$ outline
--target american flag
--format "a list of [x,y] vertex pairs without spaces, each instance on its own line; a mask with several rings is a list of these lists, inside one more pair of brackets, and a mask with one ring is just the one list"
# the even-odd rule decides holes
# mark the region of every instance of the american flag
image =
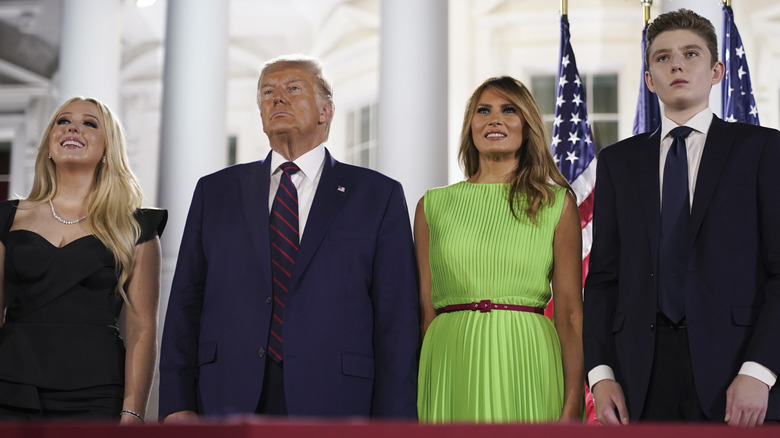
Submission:
[[660,108],[657,97],[647,86],[645,80],[645,73],[647,69],[645,58],[646,40],[647,26],[645,26],[642,32],[641,52],[642,58],[642,67],[640,77],[639,92],[635,117],[633,125],[633,134],[635,135],[647,132],[653,132],[660,126],[661,122]]
[[596,160],[591,130],[588,121],[584,87],[578,73],[574,54],[570,42],[569,24],[566,15],[561,15],[561,38],[556,106],[551,145],[553,156],[560,170],[572,186],[577,196],[582,228],[583,254],[583,284],[588,268],[588,263],[592,239],[592,220],[593,192],[596,176]]
[[758,113],[752,89],[748,66],[742,41],[734,21],[732,8],[724,5],[722,10],[724,26],[723,55],[723,62],[725,66],[725,73],[722,83],[722,115],[725,120],[731,122],[742,122],[760,125]]
[[[553,156],[561,172],[571,185],[577,197],[582,229],[582,276],[583,284],[588,271],[588,264],[592,240],[593,192],[596,178],[596,159],[591,130],[588,121],[584,88],[577,69],[575,57],[570,42],[569,22],[566,15],[561,15],[561,36],[556,105],[551,147]],[[586,414],[588,423],[596,423],[595,407],[592,396],[586,386]],[[546,315],[551,317],[553,305],[548,305]]]

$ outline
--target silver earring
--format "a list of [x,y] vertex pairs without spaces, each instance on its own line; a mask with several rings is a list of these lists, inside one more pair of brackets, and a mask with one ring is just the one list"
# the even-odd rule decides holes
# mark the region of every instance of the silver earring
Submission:
[[106,162],[106,158],[104,155],[102,158],[102,163],[105,164]]
[[48,159],[52,160],[51,159],[51,155],[49,152],[48,157]]

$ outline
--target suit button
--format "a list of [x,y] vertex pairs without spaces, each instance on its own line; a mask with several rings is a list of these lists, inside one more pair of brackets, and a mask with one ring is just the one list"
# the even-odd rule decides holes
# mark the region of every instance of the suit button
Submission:
[[261,347],[258,351],[258,355],[259,357],[263,357],[265,355],[266,351],[262,348]]
[[267,297],[265,301],[268,305],[269,304],[272,302],[272,298],[271,297]]
[[650,325],[650,330],[653,331],[655,327],[655,325],[653,324]]

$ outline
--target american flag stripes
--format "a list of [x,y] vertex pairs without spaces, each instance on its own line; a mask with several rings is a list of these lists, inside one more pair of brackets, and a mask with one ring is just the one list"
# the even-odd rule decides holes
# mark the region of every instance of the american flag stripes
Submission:
[[748,66],[742,41],[734,21],[732,8],[724,5],[722,9],[724,26],[723,55],[723,62],[725,66],[725,74],[721,85],[722,93],[722,117],[729,122],[744,122],[756,125],[760,124],[756,105],[751,84]]

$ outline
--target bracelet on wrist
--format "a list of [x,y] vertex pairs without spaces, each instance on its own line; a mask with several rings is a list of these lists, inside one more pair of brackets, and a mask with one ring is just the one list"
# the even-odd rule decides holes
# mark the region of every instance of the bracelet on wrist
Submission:
[[123,415],[129,415],[141,421],[141,423],[145,423],[144,418],[139,414],[133,411],[129,410],[123,410],[120,412],[120,416]]

